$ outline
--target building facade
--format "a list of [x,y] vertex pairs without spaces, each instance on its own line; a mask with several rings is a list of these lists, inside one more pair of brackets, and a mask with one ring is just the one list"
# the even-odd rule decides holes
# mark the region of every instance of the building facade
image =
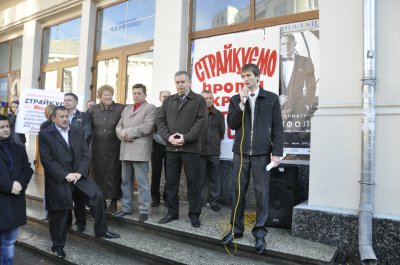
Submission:
[[[301,165],[307,176],[307,201],[295,207],[292,223],[292,232],[296,235],[339,247],[339,261],[355,262],[359,259],[357,248],[357,218],[360,197],[362,116],[362,102],[361,79],[363,75],[363,1],[293,0],[232,0],[228,1],[150,0],[68,0],[45,1],[41,0],[2,0],[0,4],[0,96],[2,103],[2,112],[6,112],[7,102],[18,97],[24,88],[56,89],[65,92],[75,92],[80,98],[78,109],[85,109],[85,101],[96,98],[96,89],[103,84],[109,84],[115,88],[114,100],[124,104],[132,103],[130,89],[134,83],[144,83],[149,89],[148,100],[158,106],[158,93],[163,90],[175,91],[173,80],[174,73],[179,70],[193,70],[193,43],[199,40],[266,29],[310,21],[318,24],[318,33],[312,31],[318,40],[318,55],[313,60],[318,81],[316,95],[318,99],[318,109],[311,114],[312,130],[307,156],[295,156],[288,164]],[[396,12],[400,7],[398,0],[376,1],[376,79],[376,125],[374,191],[374,247],[381,264],[396,264],[389,261],[399,260],[400,216],[399,174],[396,165],[396,150],[400,145],[400,127],[396,121],[400,119],[400,83],[396,78],[400,63],[397,48],[400,41],[400,33],[394,29],[400,19]],[[34,161],[37,154],[35,136],[30,135],[27,146],[30,159]]]

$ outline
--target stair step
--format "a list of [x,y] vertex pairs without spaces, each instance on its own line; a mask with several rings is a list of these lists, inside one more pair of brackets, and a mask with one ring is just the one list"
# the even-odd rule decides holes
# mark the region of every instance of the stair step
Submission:
[[[333,247],[294,237],[290,235],[290,230],[271,228],[266,238],[267,248],[263,255],[256,254],[254,250],[254,239],[251,234],[251,229],[247,227],[243,238],[237,240],[238,253],[233,257],[226,253],[224,248],[218,242],[229,228],[230,209],[223,207],[217,214],[207,207],[203,208],[201,218],[202,224],[200,228],[194,228],[190,225],[190,221],[186,215],[187,203],[181,203],[181,214],[179,220],[163,225],[158,224],[158,220],[162,218],[166,212],[166,207],[153,208],[148,221],[139,224],[137,214],[130,215],[121,219],[109,216],[110,231],[121,233],[122,238],[118,240],[112,240],[113,244],[148,253],[155,256],[168,257],[174,253],[181,255],[190,252],[191,256],[187,259],[173,259],[186,264],[218,264],[215,260],[223,260],[222,264],[256,264],[260,262],[264,264],[331,264],[335,256],[337,250]],[[44,215],[41,203],[42,198],[35,196],[29,196],[28,203],[28,216],[37,220],[43,219]],[[88,217],[88,224],[84,236],[93,235],[92,226],[93,219]],[[187,247],[195,247],[193,250]]]

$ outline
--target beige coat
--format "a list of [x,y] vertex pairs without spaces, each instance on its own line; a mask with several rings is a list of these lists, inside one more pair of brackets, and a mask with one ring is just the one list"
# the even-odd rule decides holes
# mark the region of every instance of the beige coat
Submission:
[[[152,142],[157,113],[155,106],[145,101],[137,110],[133,111],[133,105],[126,106],[121,114],[121,118],[116,128],[117,137],[121,140],[120,157],[120,161],[150,161],[152,149]],[[126,129],[129,141],[124,141],[121,136],[122,129]]]

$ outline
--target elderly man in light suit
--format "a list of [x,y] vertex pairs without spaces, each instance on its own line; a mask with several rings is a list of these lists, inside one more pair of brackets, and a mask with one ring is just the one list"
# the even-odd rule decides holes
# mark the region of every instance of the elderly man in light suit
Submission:
[[122,218],[133,213],[132,200],[133,187],[132,186],[133,178],[135,175],[138,183],[139,197],[139,221],[143,222],[147,220],[150,206],[150,189],[148,175],[149,162],[151,158],[153,135],[157,113],[155,106],[146,102],[146,87],[142,84],[135,84],[132,89],[134,104],[126,107],[123,111],[119,122],[116,128],[117,137],[121,140],[120,159],[122,163],[122,182],[121,186],[122,192],[122,210],[114,216]]

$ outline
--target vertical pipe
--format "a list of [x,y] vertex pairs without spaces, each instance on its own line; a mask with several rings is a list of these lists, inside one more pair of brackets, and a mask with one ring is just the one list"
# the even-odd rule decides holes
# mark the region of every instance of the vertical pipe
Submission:
[[362,86],[363,106],[362,121],[363,119],[362,134],[362,160],[360,200],[359,213],[359,251],[362,264],[377,264],[377,259],[372,246],[372,231],[374,187],[374,173],[375,151],[375,79],[376,81],[375,72],[375,0],[363,0],[363,7],[364,11],[363,20],[364,39],[363,60],[363,70]]

